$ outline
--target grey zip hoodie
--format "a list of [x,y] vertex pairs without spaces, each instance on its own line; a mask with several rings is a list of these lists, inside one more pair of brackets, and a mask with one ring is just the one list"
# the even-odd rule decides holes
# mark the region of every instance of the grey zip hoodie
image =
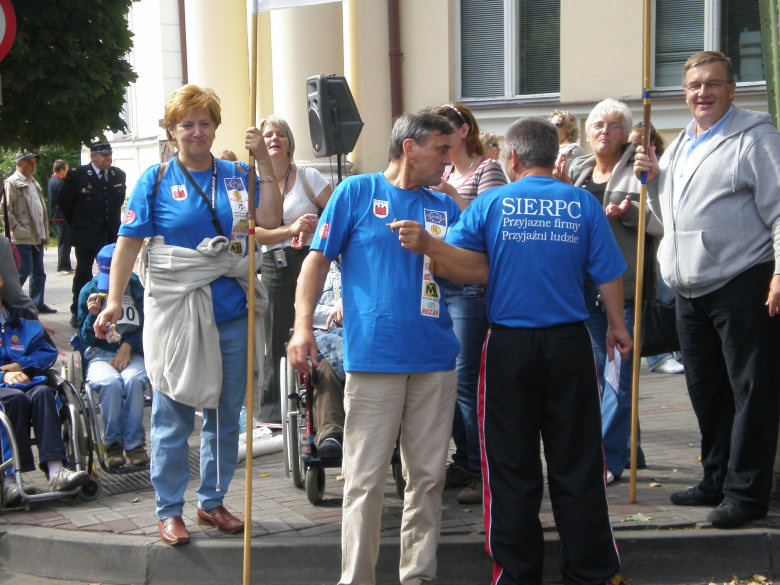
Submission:
[[733,278],[755,265],[775,259],[775,274],[780,271],[780,137],[768,114],[735,108],[730,119],[710,140],[700,146],[705,157],[689,179],[675,217],[672,204],[675,177],[672,169],[681,153],[680,147],[684,132],[667,149],[660,161],[661,175],[647,187],[651,206],[663,221],[664,233],[658,252],[662,278],[682,296],[692,298],[702,296],[720,288]]

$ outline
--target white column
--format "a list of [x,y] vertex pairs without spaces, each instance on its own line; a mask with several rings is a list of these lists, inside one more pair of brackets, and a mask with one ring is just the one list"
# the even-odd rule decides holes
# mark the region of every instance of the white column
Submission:
[[248,154],[244,147],[244,137],[249,121],[249,82],[246,2],[242,0],[229,0],[218,2],[211,0],[185,0],[185,14],[187,47],[188,83],[212,88],[221,99],[222,124],[218,130],[213,149],[215,155],[224,149],[232,149],[241,160],[248,160]]
[[385,0],[344,0],[345,68],[346,76],[362,119],[365,124],[354,151],[350,157],[357,172],[364,173],[381,171],[387,166],[387,148],[391,127],[390,77],[387,4]]
[[289,124],[294,134],[296,143],[295,160],[300,161],[314,161],[309,130],[306,79],[311,76],[322,74],[343,75],[343,49],[341,33],[342,12],[340,2],[271,11],[270,22],[272,67],[273,71],[273,111],[261,112],[259,118],[265,115],[274,114],[285,119]]

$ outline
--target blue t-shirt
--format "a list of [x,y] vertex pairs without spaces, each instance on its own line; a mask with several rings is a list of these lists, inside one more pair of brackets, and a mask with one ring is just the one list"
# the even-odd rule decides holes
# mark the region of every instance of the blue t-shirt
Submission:
[[347,178],[338,186],[324,211],[310,249],[321,251],[332,261],[341,253],[342,291],[344,310],[344,362],[346,371],[401,373],[444,371],[453,369],[459,344],[452,330],[452,322],[441,296],[439,283],[433,278],[432,267],[424,261],[424,257],[401,247],[397,234],[386,225],[395,219],[417,220],[436,236],[443,236],[461,212],[451,198],[424,188],[411,191],[395,187],[380,173]]
[[589,192],[548,177],[530,176],[510,184],[487,191],[471,203],[447,234],[446,241],[456,246],[486,253],[491,265],[487,290],[487,314],[490,321],[504,326],[540,328],[585,320],[588,314],[584,299],[583,283],[586,272],[591,274],[596,284],[608,282],[622,275],[627,268],[599,202]]
[[[153,193],[160,165],[151,166],[141,175],[130,197],[118,235],[143,238],[160,235],[164,236],[166,244],[195,249],[204,238],[212,238],[219,235],[212,221],[212,215],[206,203],[179,168],[172,158],[160,180],[155,196]],[[232,233],[243,242],[243,253],[246,251],[247,226],[245,220],[242,228],[239,219],[241,213],[239,193],[246,193],[248,165],[240,163],[243,174],[234,162],[217,159],[216,215],[224,236],[230,238]],[[219,277],[210,284],[216,323],[222,323],[242,316],[246,311],[246,295],[239,283],[233,278]],[[212,168],[207,170],[190,173],[205,195],[211,198]],[[259,200],[259,183],[255,198]],[[246,208],[242,216],[246,219]]]

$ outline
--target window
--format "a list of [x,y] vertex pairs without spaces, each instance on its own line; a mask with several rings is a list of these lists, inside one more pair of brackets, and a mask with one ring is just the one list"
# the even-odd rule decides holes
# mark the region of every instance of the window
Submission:
[[689,56],[701,50],[718,50],[730,57],[734,66],[736,82],[764,81],[760,26],[759,0],[655,0],[655,87],[680,87],[682,67]]
[[560,92],[560,0],[460,0],[459,22],[460,42],[460,95],[463,99],[508,98],[519,96],[535,96]]

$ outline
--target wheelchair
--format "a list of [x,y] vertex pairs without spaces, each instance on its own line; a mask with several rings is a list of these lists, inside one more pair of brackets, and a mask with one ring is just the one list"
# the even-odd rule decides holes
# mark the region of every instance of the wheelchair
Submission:
[[[46,383],[57,391],[56,401],[60,417],[60,421],[67,460],[65,465],[77,471],[85,470],[89,472],[92,468],[92,438],[89,427],[86,422],[87,410],[78,393],[70,382],[53,370],[48,370]],[[0,409],[0,432],[8,442],[11,450],[11,457],[0,464],[0,475],[4,475],[9,469],[13,471],[18,490],[23,503],[61,499],[77,495],[85,500],[95,499],[101,492],[101,480],[90,473],[90,477],[86,484],[76,489],[65,491],[49,491],[33,494],[27,493],[23,488],[17,439],[11,422],[1,407]]]
[[[86,418],[89,422],[87,426],[91,439],[90,464],[93,460],[92,455],[93,451],[101,468],[105,473],[118,475],[149,470],[149,464],[141,465],[133,465],[129,463],[117,468],[109,468],[106,462],[106,450],[102,440],[104,433],[104,428],[99,406],[97,393],[86,379],[86,361],[84,354],[86,349],[77,333],[69,341],[74,350],[78,351],[81,361],[81,398],[86,407]],[[147,387],[145,394],[145,404],[151,404],[151,388]],[[71,363],[69,371],[74,372],[74,367]]]
[[[283,431],[283,449],[285,465],[285,476],[291,477],[294,486],[305,489],[310,504],[317,505],[322,502],[325,485],[325,468],[341,467],[341,459],[319,459],[315,445],[316,431],[314,427],[313,406],[313,390],[315,382],[310,374],[297,371],[289,364],[286,357],[280,359],[280,394],[281,416]],[[391,459],[392,474],[399,498],[403,499],[405,484],[403,476],[399,446],[397,441]]]

